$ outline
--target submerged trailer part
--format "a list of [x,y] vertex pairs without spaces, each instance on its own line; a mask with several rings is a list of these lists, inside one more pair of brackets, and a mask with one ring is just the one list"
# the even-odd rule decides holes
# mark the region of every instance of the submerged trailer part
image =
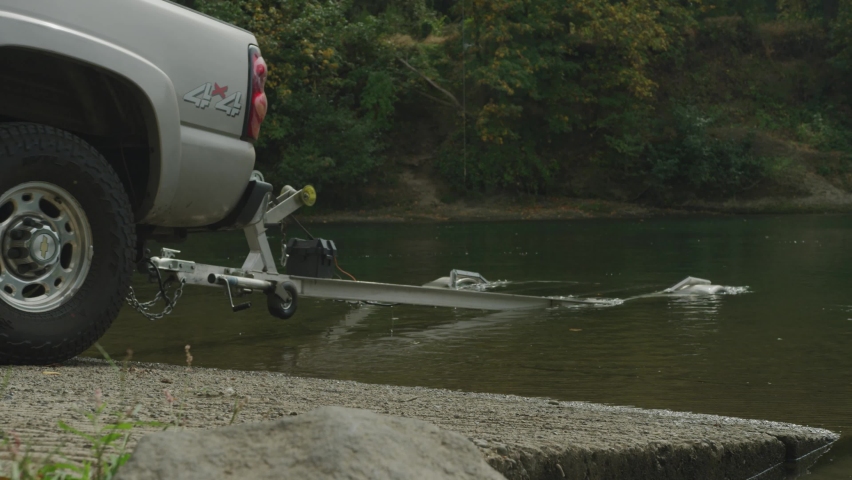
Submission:
[[489,285],[489,282],[483,276],[478,273],[461,270],[452,270],[449,276],[439,278],[422,286],[426,287],[458,289]]
[[677,295],[712,295],[717,294],[725,290],[725,287],[718,285],[712,285],[709,280],[692,277],[688,277],[669,288],[664,290],[663,293]]
[[[337,250],[334,242],[322,239],[291,239],[286,245],[284,259],[286,274],[278,273],[266,235],[266,228],[278,225],[301,206],[314,204],[316,192],[310,186],[298,191],[287,185],[277,199],[266,200],[252,222],[244,230],[251,251],[240,269],[198,263],[174,258],[177,251],[164,249],[162,256],[149,259],[160,274],[179,281],[181,285],[218,286],[225,288],[232,310],[236,312],[250,307],[251,303],[234,304],[234,297],[254,292],[266,294],[269,313],[278,318],[286,319],[295,314],[300,297],[389,304],[402,304],[489,310],[535,309],[574,305],[612,305],[621,303],[608,300],[568,297],[540,297],[489,292],[477,287],[488,286],[489,282],[479,273],[453,269],[448,277],[443,277],[421,286],[404,285],[332,279],[333,269],[336,265]],[[723,288],[706,280],[689,277],[670,288],[656,294],[703,295],[719,293]]]

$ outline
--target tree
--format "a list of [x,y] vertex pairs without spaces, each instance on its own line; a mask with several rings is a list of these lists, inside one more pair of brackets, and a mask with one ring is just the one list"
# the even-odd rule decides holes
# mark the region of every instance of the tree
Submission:
[[198,5],[202,11],[254,32],[269,67],[266,89],[270,105],[258,150],[258,163],[276,183],[298,185],[312,183],[320,190],[326,189],[326,197],[352,198],[349,186],[363,185],[382,163],[383,134],[392,124],[401,68],[396,63],[394,46],[383,40],[387,25],[370,14],[354,15],[351,2],[307,0],[252,0],[202,1]]

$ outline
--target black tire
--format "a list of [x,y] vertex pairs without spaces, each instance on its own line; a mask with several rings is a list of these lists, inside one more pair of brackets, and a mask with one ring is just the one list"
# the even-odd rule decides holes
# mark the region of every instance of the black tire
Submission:
[[71,194],[84,212],[91,231],[92,253],[88,273],[80,278],[81,284],[71,297],[49,311],[29,312],[16,307],[0,294],[0,364],[50,364],[67,360],[90,348],[106,331],[118,314],[128,290],[134,266],[135,229],[132,211],[127,195],[115,171],[97,151],[81,139],[69,133],[42,125],[23,123],[0,123],[0,198],[12,189],[29,182],[41,182],[57,186]]
[[289,319],[295,314],[298,307],[298,296],[296,288],[294,284],[290,282],[285,282],[281,286],[288,296],[286,300],[278,295],[275,291],[267,294],[267,302],[268,312],[273,316],[280,319]]

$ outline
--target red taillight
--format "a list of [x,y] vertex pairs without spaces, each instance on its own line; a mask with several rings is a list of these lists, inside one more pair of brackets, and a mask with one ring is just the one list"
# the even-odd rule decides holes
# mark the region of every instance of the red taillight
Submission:
[[258,47],[253,45],[249,47],[249,64],[250,68],[249,77],[249,98],[243,132],[243,139],[253,141],[257,139],[259,135],[261,125],[266,115],[268,107],[267,99],[264,89],[267,76],[267,66]]

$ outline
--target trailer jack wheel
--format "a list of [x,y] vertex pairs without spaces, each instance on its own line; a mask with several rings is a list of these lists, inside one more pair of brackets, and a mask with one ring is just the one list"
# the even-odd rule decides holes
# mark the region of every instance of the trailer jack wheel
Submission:
[[[267,305],[270,315],[285,320],[291,318],[297,310],[298,296],[295,285],[290,282],[283,282],[276,291],[267,294]],[[289,296],[285,299],[278,294],[279,289],[284,291]]]

